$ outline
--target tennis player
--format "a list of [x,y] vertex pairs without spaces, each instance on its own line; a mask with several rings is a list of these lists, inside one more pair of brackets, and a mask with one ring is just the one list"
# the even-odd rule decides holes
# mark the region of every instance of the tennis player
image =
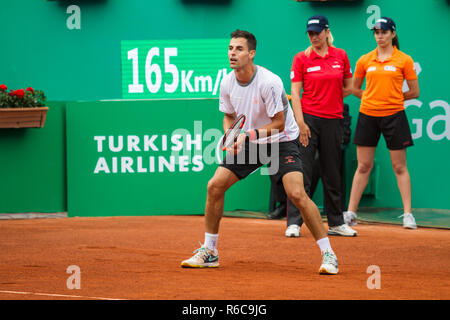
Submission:
[[[208,184],[205,212],[205,243],[198,249],[194,251],[195,255],[181,263],[182,267],[202,268],[219,266],[219,257],[217,248],[219,227],[223,213],[225,192],[235,183],[245,178],[264,164],[269,163],[272,168],[278,168],[273,174],[282,181],[287,195],[300,210],[304,221],[318,244],[322,255],[322,263],[319,269],[319,274],[338,274],[337,258],[331,247],[317,207],[304,191],[302,169],[299,153],[299,130],[280,78],[265,68],[254,64],[256,49],[256,37],[247,31],[237,30],[232,33],[228,51],[229,63],[233,71],[223,79],[220,89],[219,111],[224,112],[223,127],[226,132],[238,115],[244,114],[247,119],[243,128],[246,132],[239,135],[234,145],[227,149],[227,155]],[[261,149],[267,152],[268,157],[264,157]]]
[[[411,183],[406,158],[406,148],[413,145],[413,142],[408,122],[404,109],[404,100],[416,98],[419,96],[419,85],[412,58],[399,50],[399,45],[395,22],[389,17],[383,17],[375,22],[373,29],[377,48],[361,57],[357,62],[353,82],[353,94],[361,99],[360,111],[353,141],[357,146],[357,154],[358,166],[354,176],[349,200],[348,211],[344,212],[344,221],[350,225],[356,225],[356,212],[363,192],[368,183],[371,171],[373,167],[375,150],[382,132],[390,154],[392,166],[396,177],[404,208],[403,221],[403,227],[410,229],[417,229],[411,206]],[[407,92],[402,92],[402,86],[405,79],[409,88]],[[366,78],[366,85],[365,90],[360,89]]]

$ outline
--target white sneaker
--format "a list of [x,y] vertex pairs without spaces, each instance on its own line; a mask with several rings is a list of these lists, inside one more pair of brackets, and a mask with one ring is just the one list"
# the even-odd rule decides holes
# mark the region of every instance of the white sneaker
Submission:
[[343,236],[352,237],[357,235],[357,231],[356,231],[351,228],[346,224],[343,224],[343,225],[331,227],[329,227],[328,234],[329,235],[334,235]]
[[300,237],[300,226],[296,225],[297,224],[293,224],[288,226],[285,232],[285,236],[288,237]]
[[195,255],[188,259],[181,262],[181,267],[188,268],[214,268],[219,266],[219,258],[218,253],[211,250],[201,245],[201,247],[194,251]]
[[322,274],[330,274],[334,275],[338,273],[338,265],[337,258],[335,254],[327,250],[326,250],[322,252],[322,264],[319,269],[319,273]]
[[357,217],[356,213],[355,213],[351,211],[345,211],[343,212],[344,220],[345,224],[346,224],[349,226],[356,226],[357,224],[357,220],[356,222]]
[[409,213],[405,213],[398,218],[403,217],[403,227],[407,229],[417,229],[417,226],[413,214]]

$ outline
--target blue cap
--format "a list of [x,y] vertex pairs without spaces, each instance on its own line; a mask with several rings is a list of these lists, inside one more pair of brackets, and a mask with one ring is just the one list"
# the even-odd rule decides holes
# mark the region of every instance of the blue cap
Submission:
[[321,15],[316,15],[311,17],[310,17],[307,22],[307,32],[309,31],[320,32],[324,29],[326,29],[329,27],[327,18]]
[[396,31],[396,26],[394,21],[390,18],[386,17],[382,17],[376,21],[372,29],[372,30],[377,29]]

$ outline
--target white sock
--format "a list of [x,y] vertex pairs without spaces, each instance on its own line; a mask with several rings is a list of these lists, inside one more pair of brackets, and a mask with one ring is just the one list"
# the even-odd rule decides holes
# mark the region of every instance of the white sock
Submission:
[[316,241],[321,251],[322,252],[326,250],[327,250],[332,253],[334,253],[332,249],[330,244],[328,236],[324,238],[320,239]]
[[218,234],[214,234],[206,233],[205,231],[205,237],[204,246],[209,249],[214,251],[215,253],[217,250],[217,248]]

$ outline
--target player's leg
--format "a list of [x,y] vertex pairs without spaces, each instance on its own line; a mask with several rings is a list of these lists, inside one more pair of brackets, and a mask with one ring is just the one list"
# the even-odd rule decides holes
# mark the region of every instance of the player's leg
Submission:
[[[303,219],[299,210],[288,198],[287,203],[287,228],[285,232],[285,237],[293,237],[291,236],[300,237],[300,229],[303,224]],[[319,159],[317,151],[312,164],[312,171],[311,184],[308,191],[307,175],[305,175],[306,171],[305,170],[303,174],[304,182],[304,186],[305,190],[310,198],[312,198],[318,184],[320,177],[320,164]],[[302,154],[302,160],[304,171],[307,166],[303,160],[305,159]]]
[[303,220],[311,232],[321,251],[322,257],[322,263],[319,269],[319,273],[324,274],[338,274],[338,265],[336,256],[331,247],[324,225],[323,225],[319,210],[315,204],[306,193],[303,186],[303,176],[301,172],[297,171],[292,171],[283,175],[282,181],[287,194],[290,199],[300,210]]
[[235,183],[240,180],[232,171],[220,165],[213,176],[208,183],[207,188],[207,197],[205,209],[205,240],[202,246],[198,249],[194,251],[195,255],[186,260],[182,261],[181,266],[193,268],[215,267],[219,267],[219,258],[217,250],[217,244],[220,221],[223,215],[224,201],[225,192]]
[[297,170],[284,175],[282,179],[287,196],[300,211],[302,215],[303,220],[313,235],[316,241],[327,236],[326,230],[323,225],[319,210],[313,201],[308,196],[303,187],[303,174]]
[[[315,172],[317,159],[317,151],[319,143],[319,125],[320,125],[318,117],[313,116],[308,114],[304,114],[304,119],[310,130],[311,135],[307,146],[299,145],[299,151],[302,167],[303,188],[308,196],[312,196],[310,191]],[[288,204],[287,227],[285,234],[287,237],[292,236],[300,236],[300,228],[303,223],[303,219],[298,207],[289,200]]]
[[225,192],[235,183],[239,180],[234,173],[225,167],[219,166],[216,171],[213,177],[209,181],[207,187],[207,196],[205,210],[205,232],[212,234],[217,234],[219,230],[220,221],[223,215],[224,201]]
[[225,192],[236,182],[245,178],[252,172],[256,170],[263,164],[257,158],[258,150],[256,145],[250,145],[247,141],[241,152],[236,155],[228,153],[224,160],[217,169],[214,175],[207,184],[207,197],[205,209],[205,240],[201,248],[197,249],[194,256],[189,259],[185,260],[181,263],[181,267],[193,267],[197,268],[206,267],[216,267],[219,265],[217,247],[219,226],[223,213]]

